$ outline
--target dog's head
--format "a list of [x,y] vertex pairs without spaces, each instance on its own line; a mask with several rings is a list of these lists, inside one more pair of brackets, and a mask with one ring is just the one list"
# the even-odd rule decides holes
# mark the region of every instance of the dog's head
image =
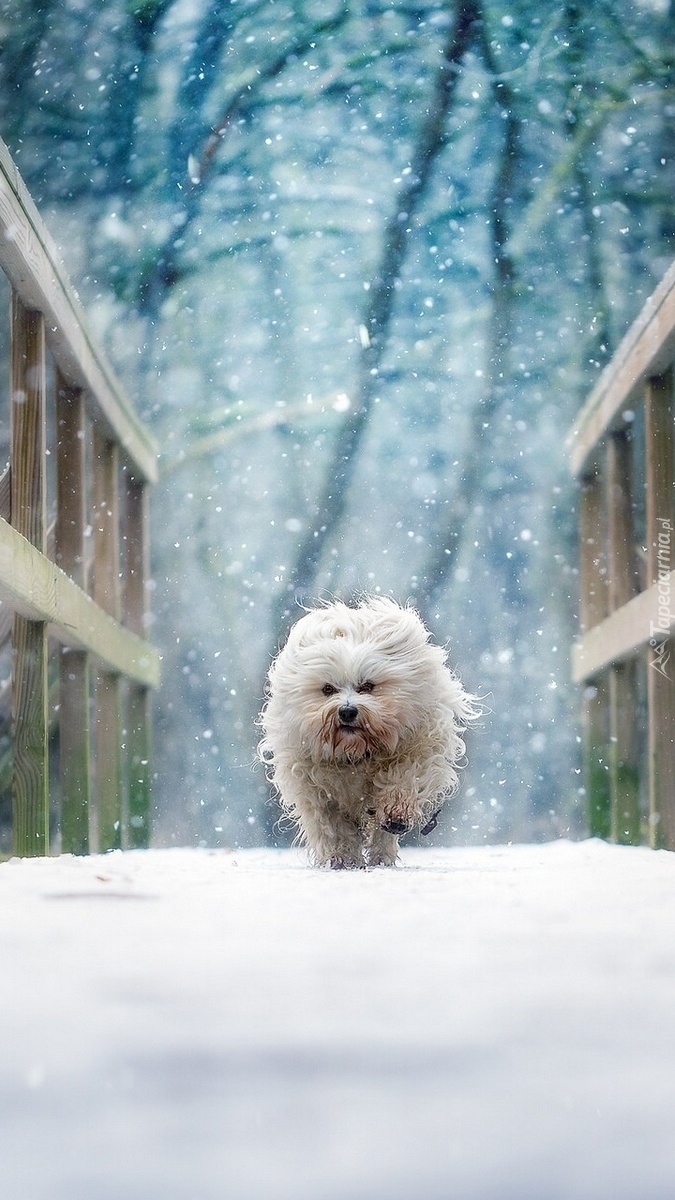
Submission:
[[315,762],[358,763],[370,757],[389,757],[422,726],[435,720],[439,705],[446,708],[449,699],[462,697],[461,686],[445,665],[444,650],[429,643],[429,635],[416,612],[376,596],[353,608],[337,603],[310,612],[297,622],[270,672],[268,702],[262,722],[271,748],[281,740],[300,749]]

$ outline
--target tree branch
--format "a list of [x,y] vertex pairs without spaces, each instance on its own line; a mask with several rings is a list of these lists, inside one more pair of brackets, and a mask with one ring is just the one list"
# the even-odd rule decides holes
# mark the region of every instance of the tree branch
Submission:
[[[152,263],[141,281],[139,289],[139,306],[146,314],[157,310],[166,293],[181,275],[176,242],[181,241],[200,213],[205,184],[213,170],[218,152],[234,123],[249,115],[255,107],[262,87],[279,76],[291,59],[309,51],[320,36],[334,31],[347,20],[350,14],[346,4],[342,4],[335,14],[300,31],[268,62],[257,66],[244,74],[217,120],[207,133],[196,134],[184,106],[194,104],[194,69],[188,77],[183,92],[181,111],[175,120],[170,140],[172,161],[170,176],[175,190],[172,200],[178,195],[180,204],[170,233],[162,245],[157,248]],[[215,1],[204,24],[210,40],[211,74],[214,70],[218,52],[232,26],[232,20],[226,16],[219,0]]]
[[343,518],[358,453],[378,390],[378,374],[388,340],[393,313],[396,284],[401,275],[412,234],[414,218],[428,189],[437,157],[444,147],[447,117],[455,96],[461,63],[474,40],[482,16],[479,2],[463,3],[458,0],[455,17],[413,152],[409,171],[396,197],[394,207],[384,229],[381,261],[370,286],[368,307],[363,320],[364,335],[358,370],[356,399],[337,436],[332,455],[326,466],[323,486],[318,498],[315,517],[298,548],[286,588],[278,597],[275,616],[276,633],[280,633],[287,621],[292,597],[303,598],[313,589],[324,547]]
[[492,304],[486,350],[485,389],[471,416],[467,446],[450,507],[450,515],[445,531],[440,533],[430,554],[418,574],[420,581],[420,605],[424,611],[430,607],[435,596],[445,584],[458,558],[474,501],[481,487],[487,442],[493,437],[492,419],[504,396],[515,303],[515,268],[512,254],[508,214],[511,210],[519,157],[520,123],[515,106],[515,98],[507,84],[498,82],[490,49],[486,40],[482,39],[483,57],[491,74],[495,101],[505,114],[504,132],[498,168],[494,179],[490,206],[492,253],[494,272],[492,284]]

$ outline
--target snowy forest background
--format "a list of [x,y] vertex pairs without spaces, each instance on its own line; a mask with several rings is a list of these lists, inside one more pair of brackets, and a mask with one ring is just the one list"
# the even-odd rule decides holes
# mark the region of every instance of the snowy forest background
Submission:
[[575,497],[563,444],[573,415],[675,251],[675,6],[662,0],[468,0],[346,0],[0,0],[0,128],[66,264],[99,338],[160,445],[161,481],[153,496],[153,638],[163,654],[163,684],[156,703],[155,841],[241,846],[275,841],[275,813],[262,772],[254,768],[256,718],[269,659],[304,601],[378,588],[417,606],[471,690],[488,697],[489,713],[471,740],[463,790],[433,837],[439,842],[545,838],[584,829],[575,691],[569,681],[569,648],[576,624]]

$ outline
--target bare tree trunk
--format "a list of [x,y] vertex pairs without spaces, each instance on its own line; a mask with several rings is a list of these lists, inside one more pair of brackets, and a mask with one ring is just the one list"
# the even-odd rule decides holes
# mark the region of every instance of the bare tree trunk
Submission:
[[378,373],[386,348],[393,314],[396,282],[400,278],[413,231],[414,218],[429,187],[437,157],[444,147],[447,117],[453,103],[463,58],[475,40],[481,20],[481,8],[478,2],[464,3],[458,0],[455,17],[411,159],[411,170],[397,196],[393,210],[384,229],[381,262],[370,287],[368,308],[363,321],[363,343],[358,370],[356,398],[336,438],[332,455],[325,469],[324,481],[316,505],[315,516],[299,546],[288,576],[288,584],[277,600],[273,626],[277,635],[282,633],[290,615],[293,599],[301,599],[309,594],[314,586],[323,550],[344,516],[357,456],[379,387]]
[[472,414],[463,465],[456,484],[445,532],[440,531],[431,553],[419,572],[420,586],[419,603],[423,612],[428,611],[456,563],[475,498],[480,491],[485,459],[493,436],[492,419],[504,396],[515,303],[515,269],[508,247],[510,233],[507,215],[514,188],[519,149],[520,121],[515,112],[513,98],[502,83],[498,98],[499,105],[506,113],[499,166],[495,176],[490,206],[492,255],[495,266],[492,287],[492,303],[487,345],[487,361],[485,373],[485,389]]
[[[492,201],[492,242],[495,267],[490,331],[487,342],[486,388],[472,416],[463,466],[456,487],[444,536],[440,535],[433,551],[419,573],[421,582],[420,607],[427,612],[456,564],[470,520],[471,510],[480,491],[483,468],[493,435],[492,419],[503,398],[508,370],[508,355],[516,301],[514,257],[522,250],[522,226],[515,235],[508,222],[509,203],[517,177],[520,125],[514,109],[515,98],[505,81],[500,80],[499,90],[495,87],[495,100],[507,113],[500,163],[495,179]],[[609,313],[599,248],[597,222],[593,225],[591,187],[583,162],[583,146],[579,143],[578,128],[583,122],[577,83],[583,58],[583,25],[579,3],[569,0],[565,10],[569,34],[568,69],[570,81],[567,127],[569,142],[574,151],[570,159],[564,157],[571,179],[582,196],[581,213],[587,248],[587,280],[593,308],[593,322],[586,345],[586,352],[603,362],[611,351]],[[496,86],[498,74],[488,43],[483,39],[482,50],[483,58]]]
[[[592,190],[582,151],[574,160],[572,181],[579,193],[579,209],[587,249],[586,260],[587,282],[594,313],[585,346],[585,355],[599,366],[608,361],[612,351],[612,344],[609,301],[607,297],[601,256],[599,223],[593,216],[594,204]],[[565,128],[569,143],[573,144],[579,127],[584,124],[588,116],[588,99],[583,97],[582,83],[586,56],[583,5],[577,0],[569,0],[564,9],[567,34],[567,64],[570,86],[570,93],[565,116]]]

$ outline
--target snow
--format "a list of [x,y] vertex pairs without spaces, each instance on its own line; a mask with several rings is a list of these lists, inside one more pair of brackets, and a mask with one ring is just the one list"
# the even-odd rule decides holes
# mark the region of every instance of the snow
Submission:
[[12,860],[0,865],[0,1154],[4,1196],[40,1200],[477,1200],[665,1200],[673,1196],[675,1172],[675,855],[592,842],[407,851],[398,870],[345,873],[313,871],[295,851],[156,850],[81,859]]

